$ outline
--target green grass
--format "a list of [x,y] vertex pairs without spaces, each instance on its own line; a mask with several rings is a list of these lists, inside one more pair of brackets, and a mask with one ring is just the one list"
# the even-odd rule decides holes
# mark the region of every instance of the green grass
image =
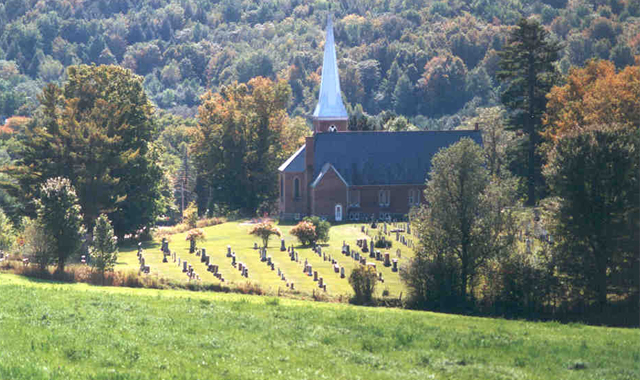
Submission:
[[[287,291],[286,284],[277,275],[278,266],[284,272],[288,280],[294,282],[296,290],[308,294],[320,291],[312,277],[306,276],[302,271],[306,258],[327,284],[327,293],[331,296],[351,296],[353,293],[348,281],[351,270],[358,264],[351,258],[340,254],[343,241],[356,249],[356,239],[367,237],[360,230],[361,224],[345,224],[332,227],[330,233],[330,241],[323,246],[323,251],[338,260],[339,264],[345,267],[346,276],[343,280],[334,272],[330,262],[325,262],[308,247],[302,247],[299,243],[289,232],[293,226],[288,225],[280,226],[287,246],[293,245],[299,253],[300,263],[290,261],[287,252],[280,252],[280,240],[277,236],[270,238],[268,252],[276,264],[276,271],[271,271],[260,259],[258,251],[253,249],[254,242],[261,244],[260,239],[248,234],[251,225],[244,222],[231,222],[205,228],[206,240],[197,244],[201,248],[205,248],[212,257],[212,263],[219,265],[225,279],[225,284],[240,285],[249,281],[259,284],[263,290],[274,293]],[[187,277],[175,263],[162,263],[159,241],[145,246],[145,263],[151,266],[151,275],[186,283]],[[189,254],[189,243],[185,240],[186,232],[170,236],[170,249],[177,252],[180,258],[192,264],[204,283],[219,283],[194,254]],[[407,293],[398,274],[383,266],[381,262],[376,262],[378,270],[383,273],[384,283],[378,283],[377,290],[378,297],[386,289],[391,297],[399,297],[401,292]],[[131,247],[121,250],[116,270],[138,269],[137,249]],[[238,270],[231,266],[231,259],[226,257],[227,244],[231,246],[239,261],[249,266],[249,279],[243,278]],[[401,250],[400,265],[413,255],[413,251],[396,241],[390,252],[395,259],[397,249]],[[376,230],[371,230],[370,234],[376,233]],[[395,240],[394,235],[388,238]]]
[[634,329],[601,328],[575,324],[539,323],[467,317],[396,309],[364,308],[341,304],[307,302],[281,298],[184,291],[96,287],[83,284],[53,284],[2,274],[0,278],[0,379],[391,379],[640,379],[640,330]]

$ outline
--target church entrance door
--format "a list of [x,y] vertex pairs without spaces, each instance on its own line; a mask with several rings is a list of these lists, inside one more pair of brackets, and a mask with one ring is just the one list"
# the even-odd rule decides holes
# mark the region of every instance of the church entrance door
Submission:
[[335,221],[337,222],[341,222],[342,220],[342,206],[339,204],[338,203],[335,207]]

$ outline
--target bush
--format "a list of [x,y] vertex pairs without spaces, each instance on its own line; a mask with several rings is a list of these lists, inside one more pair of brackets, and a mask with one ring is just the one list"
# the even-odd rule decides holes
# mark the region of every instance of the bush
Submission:
[[118,254],[117,239],[114,235],[114,231],[110,221],[105,214],[101,214],[96,220],[95,226],[93,232],[93,239],[90,252],[92,266],[93,265],[98,271],[103,278],[105,271],[112,271],[117,259]]
[[47,234],[40,219],[29,220],[26,225],[23,233],[24,239],[24,251],[27,257],[41,270],[46,269],[52,262],[54,254],[54,242],[50,235]]
[[290,234],[298,238],[301,244],[304,245],[313,244],[316,240],[316,227],[311,223],[307,221],[300,221],[295,227],[291,229]]
[[316,237],[314,242],[328,242],[330,238],[329,233],[331,227],[331,223],[316,216],[306,217],[302,220],[314,224]]
[[183,223],[187,225],[191,228],[196,228],[198,220],[198,211],[195,202],[191,202],[188,206],[183,212]]
[[353,301],[354,303],[362,305],[371,304],[377,281],[377,277],[376,270],[371,266],[366,266],[360,265],[352,271],[349,278],[349,282],[353,289],[355,294]]

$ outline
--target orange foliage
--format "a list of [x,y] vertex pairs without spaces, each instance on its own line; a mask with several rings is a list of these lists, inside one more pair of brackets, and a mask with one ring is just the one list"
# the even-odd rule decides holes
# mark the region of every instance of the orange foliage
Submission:
[[0,126],[0,135],[5,135],[5,134],[9,135],[15,133],[17,129],[20,129],[26,125],[31,119],[27,117],[18,116],[14,116],[7,119],[4,125]]
[[547,111],[543,120],[545,127],[543,135],[552,141],[569,132],[584,128],[589,125],[600,124],[612,125],[619,124],[631,127],[640,125],[640,60],[636,59],[636,65],[627,67],[617,74],[614,64],[609,61],[590,61],[585,68],[571,68],[567,80],[567,84],[561,87],[553,87],[547,96],[548,100]]

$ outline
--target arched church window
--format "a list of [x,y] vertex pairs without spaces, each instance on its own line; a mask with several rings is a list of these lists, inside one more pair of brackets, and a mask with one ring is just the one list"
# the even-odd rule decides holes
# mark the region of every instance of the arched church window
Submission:
[[328,132],[337,132],[337,127],[335,125],[331,125],[328,129]]
[[300,197],[300,185],[299,180],[300,179],[296,178],[294,180],[294,199],[299,199]]

